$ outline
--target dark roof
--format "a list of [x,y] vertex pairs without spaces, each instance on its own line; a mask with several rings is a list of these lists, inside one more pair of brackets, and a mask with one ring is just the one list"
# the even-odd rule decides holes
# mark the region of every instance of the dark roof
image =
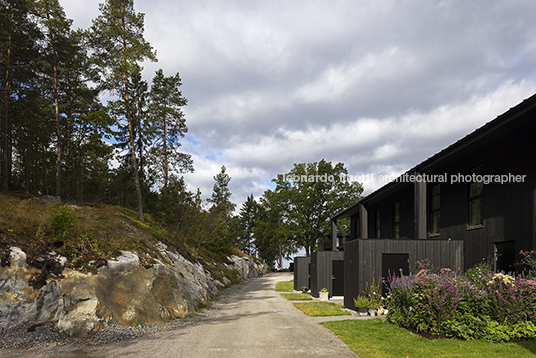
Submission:
[[[463,150],[469,146],[485,138],[496,136],[503,136],[507,131],[503,130],[507,127],[511,127],[509,131],[522,126],[525,122],[521,121],[516,124],[516,120],[523,114],[536,108],[536,94],[534,94],[488,123],[462,138],[429,158],[418,164],[401,175],[398,178],[417,172],[422,174],[427,169],[453,155]],[[381,195],[385,195],[395,188],[397,189],[404,185],[410,185],[407,182],[395,180],[383,186],[354,204],[338,213],[331,219],[334,220],[350,216],[357,212],[358,203],[364,203]],[[525,120],[535,120],[531,118]]]

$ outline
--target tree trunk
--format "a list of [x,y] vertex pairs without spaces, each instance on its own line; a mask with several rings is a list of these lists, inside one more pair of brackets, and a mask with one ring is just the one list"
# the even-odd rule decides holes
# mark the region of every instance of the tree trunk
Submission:
[[57,66],[57,60],[55,47],[55,43],[51,34],[51,40],[53,51],[53,62],[54,84],[54,90],[55,112],[56,131],[57,139],[57,148],[56,171],[56,187],[55,196],[60,197],[61,195],[61,136],[60,125],[59,110],[58,89]]
[[9,185],[10,169],[9,162],[10,158],[9,153],[9,139],[10,135],[9,130],[9,104],[10,100],[9,96],[10,90],[10,82],[9,78],[10,76],[11,54],[11,50],[10,50],[12,38],[11,33],[8,34],[8,47],[6,59],[6,66],[5,81],[3,90],[3,116],[1,132],[2,132],[2,178],[3,182],[2,186],[4,194],[9,192]]
[[[135,184],[137,195],[137,204],[138,220],[144,222],[143,207],[141,188],[135,150],[134,141],[134,136],[132,123],[130,110],[129,97],[129,85],[128,74],[126,71],[124,75],[125,89],[125,96],[126,114],[128,123],[130,147],[132,159],[132,164],[134,172],[135,180]],[[126,52],[127,48],[126,44],[126,40],[123,36],[123,51]],[[123,31],[126,31],[125,22],[124,17],[122,20]]]
[[167,132],[166,119],[164,116],[163,126],[164,124],[164,142],[163,140],[164,148],[164,188],[168,187],[167,186],[168,180],[168,162],[167,143]]
[[66,173],[65,171],[66,182],[65,199],[68,200],[70,199],[71,184],[70,186],[71,172],[70,167],[71,165],[70,156],[72,129],[72,96],[69,101],[67,113],[67,117],[66,150],[65,154],[66,166]]
[[282,269],[282,246],[283,245],[279,244],[279,268]]

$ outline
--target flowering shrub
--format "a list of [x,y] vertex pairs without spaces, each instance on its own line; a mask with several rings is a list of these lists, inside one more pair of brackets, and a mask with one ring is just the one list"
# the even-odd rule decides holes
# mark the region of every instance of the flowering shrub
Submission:
[[427,270],[421,270],[415,275],[397,277],[392,275],[389,279],[389,293],[386,300],[389,310],[387,320],[400,326],[435,335],[442,335],[467,339],[482,339],[494,342],[500,342],[522,338],[536,338],[536,291],[535,293],[536,281],[500,274],[478,280],[479,285],[469,281],[467,277],[459,275],[448,269],[443,269],[436,275]]
[[415,266],[416,271],[418,272],[422,270],[426,270],[433,271],[434,269],[434,267],[431,261],[431,260],[426,258],[418,261],[416,261]]
[[525,251],[521,250],[520,253],[523,257],[521,264],[527,265],[531,271],[528,273],[533,274],[536,270],[536,252],[535,250]]

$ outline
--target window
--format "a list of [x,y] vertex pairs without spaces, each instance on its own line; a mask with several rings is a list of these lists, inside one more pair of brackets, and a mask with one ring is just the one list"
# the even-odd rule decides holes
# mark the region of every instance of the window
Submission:
[[380,238],[380,211],[376,211],[375,214],[375,230],[376,238]]
[[[484,210],[484,185],[482,181],[475,181],[470,184],[469,191],[469,227],[476,227],[483,226]],[[473,170],[474,177],[481,176],[482,165]]]
[[396,201],[393,205],[393,233],[395,238],[400,238],[400,203]]
[[430,213],[431,224],[431,228],[430,235],[439,235],[440,233],[440,184],[432,186],[431,190]]

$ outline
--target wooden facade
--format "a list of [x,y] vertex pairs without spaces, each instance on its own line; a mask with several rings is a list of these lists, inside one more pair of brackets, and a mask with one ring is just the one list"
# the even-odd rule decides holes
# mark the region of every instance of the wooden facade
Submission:
[[381,239],[357,239],[346,243],[344,253],[345,282],[344,289],[344,305],[349,308],[355,308],[353,299],[364,292],[368,284],[372,282],[373,275],[376,283],[383,285],[386,280],[389,272],[398,274],[404,265],[395,263],[396,257],[404,257],[404,263],[408,265],[404,270],[404,274],[408,274],[407,270],[414,272],[416,262],[425,259],[429,259],[440,267],[448,267],[458,272],[463,271],[463,240],[435,240]]
[[328,290],[330,297],[333,296],[334,288],[334,281],[339,280],[344,284],[344,277],[335,277],[333,268],[338,262],[343,266],[344,255],[344,251],[317,251],[311,253],[311,263],[310,267],[311,285],[311,295],[315,297],[319,297],[319,291],[325,288]]
[[[398,179],[386,185],[336,216],[333,221],[345,217],[351,217],[350,241],[362,238],[393,239],[462,240],[464,253],[463,268],[467,269],[487,259],[494,260],[496,270],[509,272],[515,269],[515,264],[521,261],[520,250],[536,250],[536,140],[532,139],[536,131],[536,94],[482,127],[401,175]],[[431,262],[437,266],[439,262]]]
[[[345,283],[345,306],[353,307],[353,298],[362,293],[374,273],[376,280],[381,279],[384,262],[407,259],[410,271],[418,260],[429,259],[435,267],[446,267],[456,270],[465,270],[485,260],[493,260],[496,271],[510,271],[522,269],[518,264],[521,260],[520,250],[536,250],[536,141],[533,137],[536,132],[536,94],[470,134],[406,172],[394,181],[389,183],[332,218],[332,228],[338,219],[351,218],[350,236],[344,247]],[[335,231],[332,238],[335,243]]]
[[294,257],[294,290],[299,291],[304,286],[309,289],[311,285],[310,282],[310,276],[309,269],[311,258],[309,257]]

